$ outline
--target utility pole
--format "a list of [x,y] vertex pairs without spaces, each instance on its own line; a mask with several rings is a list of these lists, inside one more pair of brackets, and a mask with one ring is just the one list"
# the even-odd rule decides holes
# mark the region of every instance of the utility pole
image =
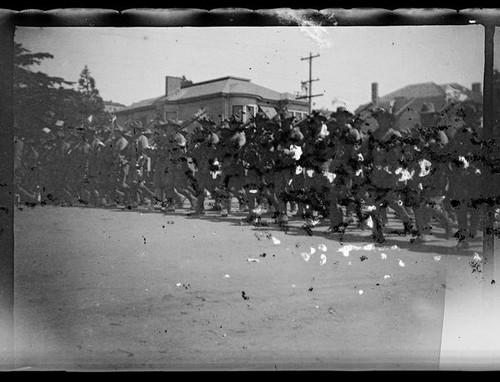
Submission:
[[[484,75],[483,106],[483,139],[487,141],[493,138],[494,134],[493,130],[494,126],[494,98],[493,77],[494,55],[494,39],[495,27],[491,25],[485,25],[485,52]],[[483,258],[484,264],[483,275],[488,282],[494,278],[494,260],[495,255],[494,250],[494,236],[493,227],[495,208],[491,202],[483,204]],[[491,187],[492,176],[488,170],[483,177],[483,193],[487,200],[494,197]],[[488,167],[491,156],[491,147],[487,147],[486,151],[487,162],[484,167]]]
[[307,81],[301,81],[302,85],[306,84],[307,82],[308,86],[308,95],[296,97],[299,99],[308,98],[308,109],[309,115],[312,111],[312,98],[315,97],[324,95],[322,94],[317,94],[313,95],[312,92],[312,82],[314,81],[318,81],[319,79],[318,78],[314,79],[312,77],[312,60],[320,56],[319,54],[314,55],[310,52],[308,57],[302,57],[301,60],[308,60],[309,62],[309,80]]

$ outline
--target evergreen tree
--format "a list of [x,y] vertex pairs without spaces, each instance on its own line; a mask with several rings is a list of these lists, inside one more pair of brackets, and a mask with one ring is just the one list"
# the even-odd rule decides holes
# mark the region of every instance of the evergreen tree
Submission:
[[50,76],[42,72],[33,70],[35,66],[39,65],[43,60],[54,58],[50,53],[33,53],[18,43],[14,43],[14,121],[16,129],[16,134],[36,136],[42,133],[43,128],[52,128],[58,120],[63,120],[67,126],[78,126],[82,122],[75,112],[81,99],[78,94],[73,88],[74,83],[59,77]]
[[101,125],[109,123],[110,115],[104,111],[104,102],[97,88],[95,79],[93,78],[87,65],[85,65],[78,80],[78,90],[81,96],[81,103],[79,112],[83,118],[88,118],[92,115],[92,124],[97,125]]

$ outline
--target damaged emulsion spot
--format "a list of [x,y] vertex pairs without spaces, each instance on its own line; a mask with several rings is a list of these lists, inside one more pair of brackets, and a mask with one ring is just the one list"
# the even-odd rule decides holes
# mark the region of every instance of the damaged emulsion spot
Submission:
[[482,263],[482,259],[477,252],[476,254],[475,252],[473,259],[469,263],[472,269],[472,273],[476,273],[474,272],[480,273],[482,272],[481,267]]

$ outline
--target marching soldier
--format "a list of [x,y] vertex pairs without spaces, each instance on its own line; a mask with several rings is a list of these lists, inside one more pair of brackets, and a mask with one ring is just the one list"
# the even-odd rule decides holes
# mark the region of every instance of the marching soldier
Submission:
[[402,136],[401,133],[393,128],[394,118],[392,114],[382,108],[378,108],[373,113],[379,127],[372,132],[367,141],[368,146],[367,155],[371,164],[368,176],[369,180],[369,193],[370,199],[374,204],[374,210],[372,211],[373,227],[373,235],[377,243],[383,243],[385,240],[383,232],[384,220],[384,208],[389,207],[395,211],[403,221],[404,229],[405,232],[411,232],[413,224],[412,218],[404,206],[401,197],[397,191],[398,185],[398,177],[394,172],[399,166],[398,162],[401,152],[400,144]]
[[450,183],[449,188],[450,202],[456,213],[458,224],[458,230],[456,234],[459,248],[468,249],[470,240],[476,237],[479,231],[481,215],[480,201],[481,193],[481,175],[483,171],[481,162],[475,158],[480,158],[481,146],[473,143],[479,138],[480,123],[477,111],[469,103],[463,103],[454,108],[452,115],[455,117],[449,127],[450,143],[445,146],[450,158],[448,166]]

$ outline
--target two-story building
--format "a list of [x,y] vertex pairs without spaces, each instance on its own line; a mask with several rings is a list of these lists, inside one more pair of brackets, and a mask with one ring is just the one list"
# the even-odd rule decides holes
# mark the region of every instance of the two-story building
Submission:
[[[457,83],[449,83],[439,85],[433,82],[425,82],[427,83],[412,84],[382,96],[378,96],[378,83],[372,83],[371,94],[371,102],[361,105],[355,110],[355,114],[359,114],[363,115],[365,110],[369,110],[372,106],[379,106],[389,110],[398,115],[398,120],[396,128],[402,131],[406,131],[412,129],[416,124],[428,125],[432,125],[434,119],[440,111],[452,100],[470,100],[482,105],[482,92],[480,83],[473,83],[471,89],[469,89]],[[377,126],[376,121],[372,118],[368,118],[366,123],[363,128],[367,130],[374,130]]]
[[181,88],[181,77],[165,76],[165,94],[157,97],[140,101],[115,112],[118,123],[125,123],[132,120],[140,120],[144,126],[155,120],[172,120],[185,121],[190,119],[200,110],[204,110],[206,116],[217,122],[224,120],[233,115],[237,115],[244,121],[253,116],[260,110],[271,118],[281,109],[286,107],[288,112],[299,118],[304,117],[308,111],[308,102],[301,99],[296,99],[295,94],[278,92],[260,85],[252,83],[250,79],[231,76],[224,77],[196,83]]

